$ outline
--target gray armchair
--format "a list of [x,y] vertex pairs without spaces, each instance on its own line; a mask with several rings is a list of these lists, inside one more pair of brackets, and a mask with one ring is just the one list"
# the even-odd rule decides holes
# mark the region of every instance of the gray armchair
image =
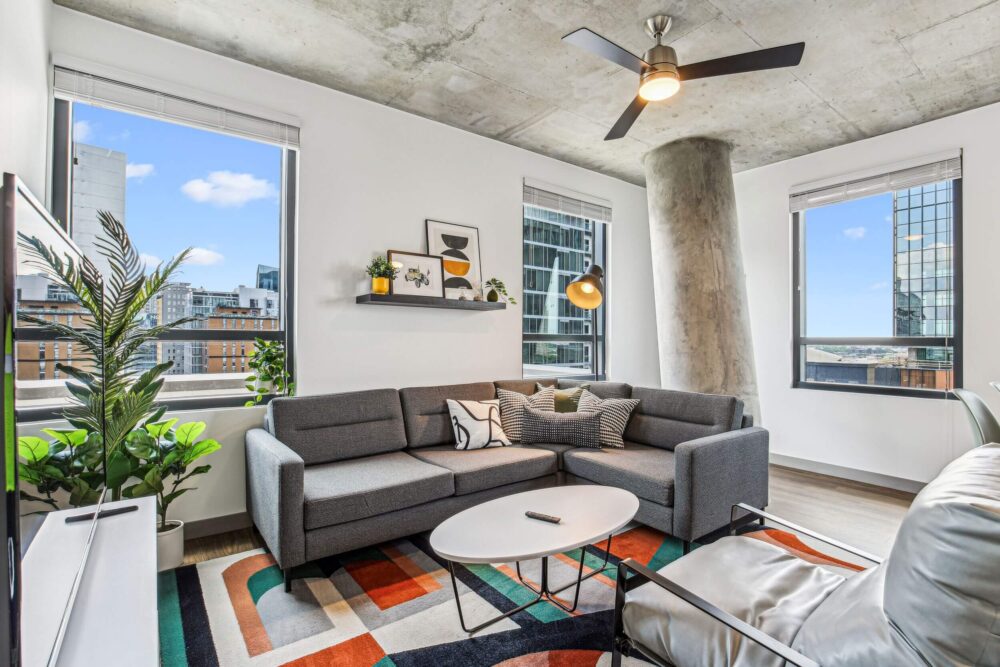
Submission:
[[742,504],[734,507],[845,549],[876,565],[847,578],[762,541],[738,536],[724,537],[654,572],[628,559],[619,565],[612,664],[619,667],[622,655],[637,652],[660,665],[761,667],[791,665],[802,667],[850,667],[922,665],[1000,665],[1000,639],[996,624],[1000,614],[1000,579],[995,575],[1000,552],[1000,444],[988,444],[968,452],[945,468],[915,499],[902,524],[891,552],[885,561]]

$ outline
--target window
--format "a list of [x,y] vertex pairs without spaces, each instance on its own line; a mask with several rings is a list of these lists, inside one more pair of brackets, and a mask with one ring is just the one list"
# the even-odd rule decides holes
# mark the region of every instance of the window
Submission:
[[[153,326],[193,315],[201,319],[169,333],[140,350],[142,367],[173,360],[160,397],[173,407],[206,407],[210,405],[241,405],[246,397],[242,370],[227,360],[229,346],[253,344],[254,337],[290,342],[293,220],[298,131],[294,127],[57,67],[55,73],[52,210],[81,250],[107,275],[106,260],[97,252],[103,234],[96,213],[105,209],[123,222],[148,268],[190,247],[192,252],[178,275],[142,315],[145,325]],[[71,322],[80,307],[53,285],[32,287],[31,302],[22,301],[20,308],[53,308]],[[19,387],[28,389],[43,371],[22,363],[19,367]],[[50,397],[54,405],[65,398],[65,387],[53,387]],[[42,333],[22,330],[22,334],[40,340]],[[246,321],[268,323],[256,331]]]
[[[606,251],[606,225],[611,219],[610,207],[591,203],[525,185],[523,212],[523,276],[522,373],[525,378],[564,376],[595,377],[598,367],[605,368],[605,309],[603,305],[594,312],[584,310],[570,303],[565,293],[567,284],[595,263],[603,267],[607,276]],[[595,345],[595,315],[596,319],[596,350]]]
[[961,156],[956,156],[834,186],[812,189],[791,196],[795,257],[793,293],[794,311],[793,386],[931,397],[948,397],[948,391],[961,385]]

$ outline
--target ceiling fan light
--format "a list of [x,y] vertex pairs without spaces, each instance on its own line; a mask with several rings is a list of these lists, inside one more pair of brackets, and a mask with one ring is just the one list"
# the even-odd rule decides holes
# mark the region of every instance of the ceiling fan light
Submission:
[[652,71],[644,76],[638,91],[640,97],[647,101],[659,101],[667,99],[676,94],[680,88],[680,82],[676,73],[669,71],[661,71]]

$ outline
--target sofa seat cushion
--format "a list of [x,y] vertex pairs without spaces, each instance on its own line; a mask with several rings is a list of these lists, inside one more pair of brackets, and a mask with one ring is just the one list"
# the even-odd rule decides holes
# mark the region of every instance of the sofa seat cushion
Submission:
[[566,452],[575,450],[577,448],[573,445],[554,443],[534,443],[536,444],[526,445],[526,448],[533,449],[535,448],[553,452],[557,457],[559,470],[565,470],[563,457]]
[[595,483],[610,486],[616,486],[630,491],[639,497],[666,506],[673,506],[674,484],[674,453],[668,450],[627,442],[625,448],[585,449],[574,449],[563,454],[563,467],[567,472]]
[[463,495],[557,473],[558,467],[557,456],[552,451],[516,446],[490,448],[475,450],[457,450],[450,446],[430,447],[410,450],[410,455],[435,466],[451,471],[454,475],[455,495]]
[[[726,537],[700,548],[660,569],[659,573],[695,594],[787,645],[791,645],[803,623],[846,579],[841,575],[792,555],[783,549],[756,539],[744,537]],[[652,583],[645,583],[628,594],[623,611],[624,628],[627,635],[671,664],[711,667],[730,665],[741,667],[780,667],[785,662],[750,640],[735,641],[729,628],[698,609]]]
[[448,497],[454,494],[453,476],[450,471],[417,459],[404,452],[394,452],[373,456],[305,467],[303,486],[305,528],[309,530],[369,517]]

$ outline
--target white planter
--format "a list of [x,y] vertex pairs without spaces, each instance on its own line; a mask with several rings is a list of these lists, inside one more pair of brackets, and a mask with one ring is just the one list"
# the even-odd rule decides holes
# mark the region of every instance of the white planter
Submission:
[[157,565],[160,572],[178,567],[183,563],[184,555],[184,522],[176,520],[167,520],[168,530],[161,532],[157,531]]

